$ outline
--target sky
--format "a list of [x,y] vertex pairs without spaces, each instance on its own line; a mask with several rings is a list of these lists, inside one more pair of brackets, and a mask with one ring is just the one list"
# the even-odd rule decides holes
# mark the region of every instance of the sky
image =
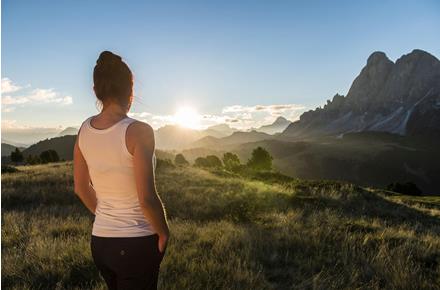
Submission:
[[69,126],[79,126],[87,117],[99,113],[93,91],[92,71],[100,52],[109,50],[122,56],[135,75],[135,99],[129,115],[157,128],[167,123],[180,122],[184,125],[201,128],[218,123],[226,122],[235,128],[247,128],[269,123],[281,115],[293,121],[303,112],[322,105],[337,93],[345,95],[372,52],[383,51],[393,61],[417,48],[440,57],[440,1],[166,1],[17,1],[2,1],[1,22],[2,132],[39,130],[58,131]]

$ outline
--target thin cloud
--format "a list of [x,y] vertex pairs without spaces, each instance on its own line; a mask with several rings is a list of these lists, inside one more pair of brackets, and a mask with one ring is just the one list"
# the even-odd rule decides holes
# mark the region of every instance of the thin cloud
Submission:
[[293,111],[304,110],[306,106],[295,104],[282,104],[280,105],[262,105],[248,106],[236,105],[224,107],[222,111],[223,114],[230,113],[247,113],[262,112],[266,112],[272,115],[279,115],[282,113],[289,111]]
[[[71,96],[67,96],[63,95],[56,91],[52,88],[46,89],[36,88],[30,91],[24,89],[30,86],[20,86],[14,83],[8,78],[3,78],[1,83],[2,87],[2,93],[9,94],[2,97],[2,112],[11,112],[15,110],[15,107],[10,106],[17,105],[21,105],[28,104],[26,105],[43,104],[58,104],[63,106],[72,104],[73,100]],[[20,95],[14,94],[20,90]]]
[[6,106],[8,105],[12,105],[28,103],[29,101],[30,100],[26,97],[14,97],[7,95],[2,97],[2,105]]
[[18,85],[13,83],[10,79],[6,77],[1,79],[1,86],[2,94],[5,93],[12,93],[17,91],[21,89],[22,89],[22,87]]
[[42,89],[36,88],[26,97],[30,100],[36,103],[57,103],[63,105],[68,105],[73,103],[72,97],[68,96],[62,96],[57,92],[55,92],[53,88],[47,89]]
[[56,132],[60,131],[60,128],[53,127],[49,126],[36,126],[21,124],[16,121],[18,120],[10,119],[2,119],[1,124],[1,126],[2,130],[7,131],[14,131],[21,132],[26,131],[33,132],[37,131],[44,132]]
[[[213,125],[222,124],[227,124],[234,128],[241,130],[246,130],[273,123],[278,116],[283,116],[289,120],[294,121],[305,111],[306,107],[302,105],[294,104],[276,104],[272,105],[260,105],[250,106],[234,105],[225,107],[222,109],[220,114],[198,114],[195,118],[200,121],[200,128],[206,128]],[[129,113],[130,116],[142,118],[143,117],[142,121],[149,122],[156,129],[162,126],[171,124],[175,124],[180,120],[176,120],[176,115],[157,115],[147,112],[138,112],[134,113]]]

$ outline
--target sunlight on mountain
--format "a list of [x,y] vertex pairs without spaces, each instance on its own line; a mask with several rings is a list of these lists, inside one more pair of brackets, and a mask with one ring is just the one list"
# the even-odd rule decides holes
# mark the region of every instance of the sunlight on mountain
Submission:
[[196,110],[191,107],[186,106],[178,109],[176,113],[174,115],[174,121],[179,125],[183,127],[194,129],[200,129],[201,124],[200,123],[200,116],[197,112]]

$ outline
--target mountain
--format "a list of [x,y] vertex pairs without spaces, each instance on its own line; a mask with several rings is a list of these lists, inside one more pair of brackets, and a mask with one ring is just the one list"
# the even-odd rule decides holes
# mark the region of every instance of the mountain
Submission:
[[301,137],[321,135],[337,135],[349,132],[374,131],[381,131],[410,136],[421,135],[431,135],[440,136],[440,61],[432,55],[422,50],[415,49],[410,53],[402,56],[394,63],[382,52],[375,52],[368,57],[367,64],[353,82],[346,97],[337,94],[322,107],[303,113],[299,120],[289,125],[283,133],[283,137]]
[[264,140],[269,140],[274,138],[274,136],[261,132],[254,131],[248,132],[244,132],[238,131],[229,136],[221,138],[217,138],[210,136],[205,137],[198,140],[190,144],[189,148],[198,148],[202,147],[209,148],[220,148],[224,150],[225,146],[241,144],[250,142],[254,142]]
[[219,125],[214,125],[207,128],[205,131],[207,135],[219,138],[228,136],[235,132],[236,130],[230,127],[226,124],[217,124]]
[[1,138],[1,143],[5,143],[9,145],[11,145],[15,147],[19,147],[21,151],[21,148],[23,148],[23,149],[31,145],[32,144],[27,144],[13,141],[8,139]]
[[205,137],[218,138],[223,138],[229,136],[236,131],[225,124],[218,124],[220,125],[211,126],[204,130],[197,130],[183,127],[175,125],[166,125],[160,128],[155,131],[156,147],[165,150],[180,150],[192,147],[192,143],[196,141]]
[[[10,156],[11,152],[15,151],[15,150],[17,147],[17,146],[12,145],[5,143],[1,143],[1,156]],[[20,149],[18,150],[22,151],[27,148],[25,147],[18,147]]]
[[272,124],[261,126],[260,128],[256,129],[256,131],[266,133],[271,135],[282,132],[291,124],[291,122],[285,118],[281,116],[279,116]]
[[25,157],[29,155],[40,155],[42,151],[52,149],[56,151],[61,159],[69,160],[73,160],[73,149],[76,139],[76,135],[65,135],[67,136],[58,137],[42,140],[32,145],[24,150],[23,154]]
[[171,125],[168,125],[161,127],[155,131],[155,135],[156,147],[165,150],[169,150],[186,148],[188,144],[192,143],[192,142],[205,136],[202,131]]
[[59,133],[58,134],[59,137],[67,135],[77,135],[79,130],[80,129],[73,127],[68,127]]

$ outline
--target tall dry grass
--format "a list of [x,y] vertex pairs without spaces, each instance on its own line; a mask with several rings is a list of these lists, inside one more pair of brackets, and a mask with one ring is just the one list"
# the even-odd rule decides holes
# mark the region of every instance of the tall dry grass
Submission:
[[[415,198],[391,195],[378,190],[361,188],[350,184],[329,181],[313,182],[267,176],[254,179],[188,167],[159,169],[157,176],[157,186],[169,215],[172,236],[162,266],[158,285],[163,289],[440,289],[440,201],[439,197]],[[72,161],[62,163],[19,167],[20,172],[2,174],[2,286],[6,289],[105,289],[105,285],[92,261],[89,244],[93,217],[85,208],[73,192]]]

